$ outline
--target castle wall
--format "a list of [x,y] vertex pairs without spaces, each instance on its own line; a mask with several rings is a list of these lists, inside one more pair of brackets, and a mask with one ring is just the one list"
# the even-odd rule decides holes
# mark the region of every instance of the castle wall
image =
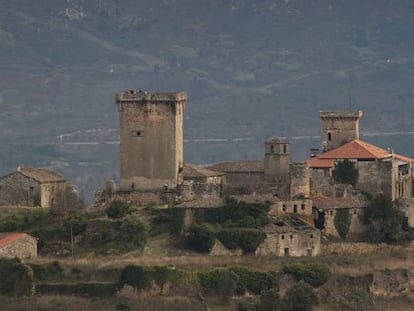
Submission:
[[398,169],[397,165],[395,161],[358,161],[357,166],[359,174],[358,181],[356,187],[359,190],[364,191],[371,194],[375,196],[379,193],[382,193],[388,196],[394,201],[398,196],[398,183],[397,179],[398,175]]
[[171,188],[176,188],[178,184],[182,183],[183,151],[183,112],[186,99],[186,93],[162,93],[128,92],[117,94],[116,98],[120,119],[120,177],[122,190],[147,189],[161,189],[166,183]]

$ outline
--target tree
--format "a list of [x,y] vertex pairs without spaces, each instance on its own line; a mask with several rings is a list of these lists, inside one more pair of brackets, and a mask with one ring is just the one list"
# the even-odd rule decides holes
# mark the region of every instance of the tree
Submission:
[[277,289],[273,288],[270,288],[272,289],[262,291],[259,304],[257,306],[257,311],[281,311],[283,306]]
[[348,233],[350,227],[351,221],[351,217],[349,213],[349,209],[337,209],[334,218],[334,224],[337,231],[343,241],[345,239]]
[[285,295],[283,299],[284,305],[283,310],[288,311],[310,311],[314,308],[312,306],[318,304],[318,299],[311,285],[310,285],[302,281],[292,286],[287,290]]
[[110,205],[105,211],[108,217],[114,219],[121,218],[130,213],[130,206],[129,204],[122,201],[116,200],[115,200],[111,202]]
[[198,225],[196,224],[190,227],[188,241],[191,248],[197,251],[206,252],[210,252],[216,240],[214,230],[210,225],[206,224]]
[[357,182],[358,178],[358,170],[353,162],[352,162],[347,159],[344,160],[336,163],[333,172],[333,177],[336,182],[353,185],[354,187]]
[[23,264],[19,259],[16,258],[12,259],[0,259],[0,295],[6,295],[25,296],[33,294],[34,284],[34,278],[33,271],[28,265]]
[[394,207],[390,198],[385,195],[381,194],[372,199],[365,211],[363,217],[363,222],[366,227],[365,238],[370,242],[376,243],[383,242],[393,244],[401,244],[406,243],[412,240],[414,236],[413,229],[408,226],[408,219],[403,212]]

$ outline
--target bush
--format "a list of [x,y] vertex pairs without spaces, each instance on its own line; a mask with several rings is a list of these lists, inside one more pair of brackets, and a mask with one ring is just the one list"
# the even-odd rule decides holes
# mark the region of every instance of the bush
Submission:
[[308,284],[304,282],[300,282],[294,285],[288,289],[285,295],[283,300],[284,304],[284,310],[289,311],[311,311],[313,305],[318,305],[318,299],[312,287]]
[[309,284],[313,286],[320,286],[326,282],[329,278],[331,274],[329,267],[323,264],[315,263],[306,264],[302,263],[293,263],[295,264],[290,264],[283,267],[283,273],[291,275],[298,281],[302,280]]
[[148,229],[146,223],[143,222],[142,219],[135,215],[129,215],[123,219],[121,223],[119,228],[120,232],[120,241],[132,249],[137,248],[141,248],[147,243]]
[[91,297],[109,297],[115,294],[117,284],[113,283],[71,283],[65,284],[62,283],[58,284],[40,284],[36,285],[36,291],[41,294],[54,295],[75,295]]
[[266,236],[264,232],[256,229],[231,228],[230,228],[228,229],[223,229],[217,232],[216,236],[223,244],[227,248],[233,250],[239,247],[246,253],[253,253],[257,248],[264,240]]
[[256,309],[258,311],[277,311],[282,310],[281,307],[281,300],[277,289],[273,289],[263,290],[260,296],[260,301]]
[[84,233],[84,232],[86,228],[87,220],[84,216],[80,215],[73,215],[66,219],[64,224],[66,228],[66,229],[70,234],[71,230],[73,235],[78,235]]
[[130,206],[129,204],[122,201],[115,200],[111,202],[110,205],[105,211],[108,217],[114,219],[121,218],[130,213]]
[[17,227],[17,222],[14,220],[7,220],[7,221],[0,223],[0,232],[12,232],[16,231],[18,226]]
[[351,216],[349,213],[349,209],[337,209],[334,218],[334,224],[337,231],[341,238],[342,239],[344,240],[348,234],[351,222]]
[[334,169],[332,173],[335,181],[340,183],[349,184],[355,186],[357,182],[358,178],[358,170],[355,166],[355,164],[347,159],[344,160],[336,163]]
[[190,247],[194,250],[202,252],[210,252],[215,242],[215,236],[213,228],[207,224],[200,225],[192,225],[189,230],[188,241]]
[[34,278],[32,269],[28,266],[24,264],[16,258],[12,259],[0,259],[0,295],[25,296],[32,295],[34,288]]
[[394,207],[390,198],[384,195],[378,195],[372,200],[364,211],[363,222],[366,226],[366,231],[365,236],[369,242],[377,243],[382,242],[393,244],[402,244],[410,242],[414,237],[414,230],[408,225],[408,219],[403,212]]
[[29,264],[33,271],[35,280],[40,281],[44,281],[52,279],[62,275],[62,274],[64,270],[62,266],[58,261],[53,261],[55,262],[44,264]]

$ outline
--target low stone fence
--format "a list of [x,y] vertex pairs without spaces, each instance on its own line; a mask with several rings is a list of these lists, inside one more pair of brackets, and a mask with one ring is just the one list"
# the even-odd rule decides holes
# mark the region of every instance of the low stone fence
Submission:
[[379,244],[361,243],[344,243],[339,242],[337,243],[329,243],[322,245],[322,250],[321,255],[360,255],[368,253],[372,253],[386,251],[393,251],[398,250],[404,247],[397,245],[388,245],[383,243]]

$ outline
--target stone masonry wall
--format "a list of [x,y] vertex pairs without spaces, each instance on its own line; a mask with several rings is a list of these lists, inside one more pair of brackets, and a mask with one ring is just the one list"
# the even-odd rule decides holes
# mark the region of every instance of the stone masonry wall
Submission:
[[358,181],[356,187],[358,189],[364,191],[373,195],[376,195],[381,192],[389,196],[392,200],[396,199],[397,195],[397,183],[396,178],[398,173],[398,169],[396,165],[395,161],[358,161],[358,170],[359,174]]
[[40,187],[39,183],[17,172],[11,174],[4,177],[0,179],[0,205],[12,205],[33,206],[40,203],[35,201],[40,201]]
[[37,239],[30,236],[26,236],[12,243],[7,245],[0,249],[0,257],[8,257],[12,258],[16,257],[22,259],[32,259],[37,258]]

